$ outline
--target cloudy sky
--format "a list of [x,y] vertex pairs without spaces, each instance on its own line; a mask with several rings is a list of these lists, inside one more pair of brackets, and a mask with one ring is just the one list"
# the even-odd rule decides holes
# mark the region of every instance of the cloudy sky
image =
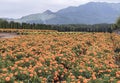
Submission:
[[50,10],[54,12],[55,12],[60,9],[65,8],[69,6],[76,6],[87,3],[88,2],[101,2],[99,1],[103,2],[118,3],[120,3],[120,0],[0,0],[0,17],[4,17],[15,18],[19,18],[23,16],[35,13],[40,13],[44,12],[44,11],[49,9]]

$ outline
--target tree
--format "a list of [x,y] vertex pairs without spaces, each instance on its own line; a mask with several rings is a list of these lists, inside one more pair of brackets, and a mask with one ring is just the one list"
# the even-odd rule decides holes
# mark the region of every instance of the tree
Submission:
[[115,24],[113,24],[112,28],[115,30],[120,29],[120,18],[119,16]]
[[120,29],[120,16],[117,20],[116,24],[119,29]]

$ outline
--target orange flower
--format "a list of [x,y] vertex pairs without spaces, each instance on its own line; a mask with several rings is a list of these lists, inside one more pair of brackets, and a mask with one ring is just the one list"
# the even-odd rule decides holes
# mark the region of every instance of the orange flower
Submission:
[[11,70],[15,70],[15,67],[11,67]]
[[81,79],[84,77],[80,76],[77,78]]
[[33,77],[33,74],[28,75],[31,77]]
[[79,79],[77,83],[81,83]]
[[44,59],[44,58],[43,59],[42,57],[38,59],[42,62],[46,61]]
[[80,70],[78,71],[82,73],[83,71],[84,70]]
[[87,83],[88,81],[89,80],[85,79],[84,78],[83,83]]
[[26,57],[25,62],[29,62],[29,59],[27,58]]
[[2,71],[4,71],[4,72],[8,70],[5,68],[3,68]]
[[116,82],[119,83],[120,83],[120,79],[119,81]]
[[10,77],[6,77],[5,80],[5,81],[9,82],[7,81],[10,81]]
[[93,73],[92,75],[92,79],[95,80],[96,78],[96,77]]

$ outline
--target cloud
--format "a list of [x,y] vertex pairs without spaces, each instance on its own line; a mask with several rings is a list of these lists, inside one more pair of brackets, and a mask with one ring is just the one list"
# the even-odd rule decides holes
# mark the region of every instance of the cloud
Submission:
[[56,11],[60,9],[65,8],[69,6],[76,6],[87,3],[88,2],[94,1],[95,2],[120,2],[119,0],[105,0],[107,1],[103,0],[0,0],[0,17],[11,17],[16,18],[26,15],[34,13],[41,13],[46,10],[49,9],[55,12]]

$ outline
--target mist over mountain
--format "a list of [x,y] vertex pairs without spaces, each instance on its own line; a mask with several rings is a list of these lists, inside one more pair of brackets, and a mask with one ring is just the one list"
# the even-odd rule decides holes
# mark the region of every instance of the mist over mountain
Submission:
[[17,19],[10,19],[10,20],[18,22],[36,23],[47,24],[89,24],[106,23],[114,23],[116,20],[120,15],[120,3],[114,3],[98,2],[89,2],[89,3],[82,5],[81,5],[77,7],[72,6],[64,9],[62,9],[56,12],[53,12],[49,10],[44,11],[46,12],[35,14],[28,15],[26,16],[21,17],[23,18]]

